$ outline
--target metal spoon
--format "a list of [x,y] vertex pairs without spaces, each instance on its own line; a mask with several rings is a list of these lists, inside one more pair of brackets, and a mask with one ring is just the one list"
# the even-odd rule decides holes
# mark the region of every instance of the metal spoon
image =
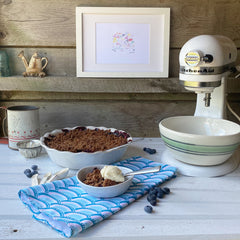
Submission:
[[156,172],[159,172],[161,168],[161,166],[155,166],[157,167],[152,167],[143,169],[141,170],[130,172],[125,173],[122,175],[127,176],[136,175],[140,174],[144,174]]

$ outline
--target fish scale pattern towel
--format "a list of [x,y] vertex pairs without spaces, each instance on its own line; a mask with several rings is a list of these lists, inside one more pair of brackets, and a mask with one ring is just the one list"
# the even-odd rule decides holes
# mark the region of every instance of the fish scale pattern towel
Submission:
[[109,217],[147,193],[152,186],[158,185],[174,177],[177,169],[168,165],[164,165],[141,157],[133,157],[116,163],[113,165],[128,167],[134,171],[150,167],[161,165],[161,170],[157,173],[152,173],[139,175],[135,175],[132,183],[128,191],[121,195],[113,198],[98,198],[91,196],[84,191],[79,185],[76,176],[73,177],[44,184],[23,189],[18,192],[19,197],[24,204],[31,210],[35,219],[48,225],[66,237],[76,236],[75,235],[103,220]]

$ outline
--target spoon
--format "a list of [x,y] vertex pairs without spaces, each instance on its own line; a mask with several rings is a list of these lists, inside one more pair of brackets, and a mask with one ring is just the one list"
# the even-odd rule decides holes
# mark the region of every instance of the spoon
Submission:
[[31,178],[32,182],[32,186],[35,186],[39,184],[38,175],[39,174],[34,174]]
[[126,176],[129,176],[141,174],[153,173],[154,172],[159,172],[161,168],[161,166],[155,166],[157,167],[152,167],[143,169],[141,170],[130,172],[125,173],[122,175]]
[[51,172],[49,172],[45,174],[40,182],[40,184],[42,184],[46,183],[46,182],[51,176],[52,175]]
[[47,183],[50,182],[57,180],[59,180],[65,178],[69,171],[69,168],[65,168],[63,169],[62,169],[54,174],[46,181]]

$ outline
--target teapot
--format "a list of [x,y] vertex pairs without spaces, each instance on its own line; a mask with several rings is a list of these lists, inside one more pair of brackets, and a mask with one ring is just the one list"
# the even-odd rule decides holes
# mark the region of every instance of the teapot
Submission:
[[[46,73],[42,71],[46,68],[46,67],[48,63],[48,59],[45,57],[40,57],[37,52],[34,53],[31,58],[29,62],[29,65],[24,55],[24,51],[21,51],[18,55],[18,57],[22,59],[23,62],[26,69],[26,71],[22,73],[24,77],[29,76],[34,76],[45,77],[46,75]],[[45,61],[45,63],[43,66],[43,61]]]

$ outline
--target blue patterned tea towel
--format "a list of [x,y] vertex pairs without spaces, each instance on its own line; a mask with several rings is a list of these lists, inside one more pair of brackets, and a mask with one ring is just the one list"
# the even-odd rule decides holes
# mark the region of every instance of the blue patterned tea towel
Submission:
[[35,219],[48,225],[66,237],[70,237],[77,234],[103,220],[117,212],[145,194],[146,194],[151,187],[162,183],[167,180],[171,179],[176,174],[176,168],[158,163],[141,157],[134,157],[115,163],[114,165],[127,167],[135,171],[145,168],[157,166],[161,165],[161,170],[157,173],[152,173],[141,175],[135,175],[132,183],[127,192],[119,196],[112,198],[97,198],[89,195],[79,186],[77,178],[73,177],[23,189],[18,192],[19,197],[24,204],[31,210]]

